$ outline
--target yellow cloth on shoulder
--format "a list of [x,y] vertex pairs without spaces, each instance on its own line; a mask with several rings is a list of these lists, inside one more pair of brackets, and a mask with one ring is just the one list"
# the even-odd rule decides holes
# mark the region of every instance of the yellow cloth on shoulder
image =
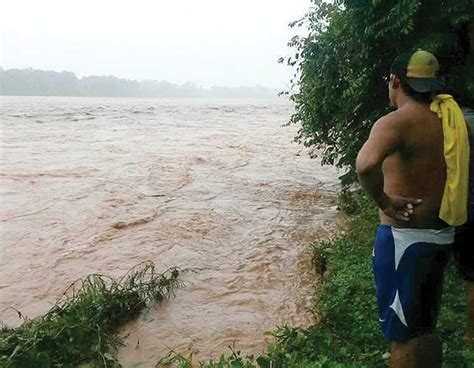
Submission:
[[464,224],[467,220],[468,183],[469,173],[469,163],[470,151],[467,127],[462,111],[451,95],[443,94],[436,96],[430,106],[431,111],[437,114],[442,121],[443,132],[444,136],[444,153],[447,170],[447,176],[439,214],[439,217],[448,224],[452,226],[458,226]]

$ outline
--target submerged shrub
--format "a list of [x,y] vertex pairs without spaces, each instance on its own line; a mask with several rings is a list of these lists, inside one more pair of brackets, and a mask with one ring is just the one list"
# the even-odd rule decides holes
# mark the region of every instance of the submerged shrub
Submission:
[[20,327],[13,329],[3,328],[0,332],[0,367],[40,367],[72,367],[84,362],[90,362],[99,367],[116,367],[120,366],[110,352],[112,348],[117,347],[121,340],[114,334],[118,327],[137,316],[149,302],[160,301],[170,296],[179,283],[178,277],[179,273],[178,269],[172,268],[163,273],[158,273],[153,262],[145,262],[133,268],[118,280],[103,275],[93,274],[76,282],[69,287],[58,302],[43,316],[30,320],[26,320]]

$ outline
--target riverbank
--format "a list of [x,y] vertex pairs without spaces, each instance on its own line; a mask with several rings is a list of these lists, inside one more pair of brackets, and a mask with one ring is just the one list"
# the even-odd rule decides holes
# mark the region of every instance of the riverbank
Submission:
[[[377,213],[371,201],[364,195],[358,194],[347,200],[343,200],[341,206],[350,216],[347,232],[331,242],[323,242],[314,244],[314,260],[323,260],[327,263],[328,273],[320,291],[316,295],[314,307],[321,317],[317,325],[307,330],[294,333],[295,338],[283,340],[277,355],[282,367],[302,367],[306,366],[337,367],[384,367],[388,365],[389,356],[389,345],[380,332],[375,299],[371,262],[373,238],[378,222]],[[446,273],[442,308],[438,326],[439,333],[443,341],[444,367],[474,367],[474,353],[466,349],[461,342],[461,338],[465,324],[466,301],[463,283],[451,264]]]
[[[343,197],[340,206],[349,216],[348,224],[334,240],[316,242],[313,246],[313,264],[316,272],[320,274],[323,282],[315,291],[313,307],[317,322],[309,328],[303,329],[287,326],[278,328],[269,334],[275,336],[275,342],[267,346],[267,353],[258,357],[244,357],[237,351],[224,354],[219,361],[199,363],[188,357],[172,354],[158,363],[158,367],[173,367],[187,368],[197,366],[210,368],[225,367],[240,367],[244,368],[261,367],[301,368],[308,367],[314,368],[387,367],[389,358],[389,343],[383,338],[379,329],[373,286],[373,280],[371,270],[371,252],[373,235],[377,225],[377,215],[374,207],[365,196],[357,194],[349,197]],[[444,290],[444,296],[439,323],[439,332],[442,337],[446,368],[467,368],[474,366],[474,352],[467,349],[460,343],[465,320],[466,303],[463,285],[451,264],[447,272]],[[6,330],[0,336],[0,366],[5,367],[14,367],[5,356],[19,354],[22,350],[10,344],[10,349],[6,350]],[[107,331],[108,345],[100,345],[101,350],[92,353],[108,359],[97,360],[97,364],[102,367],[117,366],[109,352],[112,335]],[[63,346],[66,353],[65,346],[75,346],[62,338],[57,340],[63,331],[69,331],[65,328],[53,336],[49,347],[44,348],[43,354],[55,355]],[[90,345],[82,343],[74,348],[76,354],[91,357]],[[41,346],[42,340],[38,339],[34,329],[26,330],[21,326],[17,331],[22,329],[27,332],[34,346]],[[102,293],[89,293],[87,297],[104,301]],[[135,312],[126,314],[134,317]],[[96,322],[98,316],[91,316]],[[104,308],[110,309],[105,302]],[[108,299],[117,301],[116,297]],[[71,332],[78,333],[77,329]]]
[[[387,367],[390,356],[389,342],[382,336],[378,322],[371,265],[371,257],[373,237],[378,222],[376,210],[369,199],[361,194],[342,197],[341,208],[350,216],[345,230],[332,241],[315,242],[313,249],[313,263],[317,271],[323,274],[324,283],[315,291],[313,308],[318,322],[308,329],[285,327],[276,330],[272,333],[276,339],[275,344],[267,346],[267,354],[256,359],[256,363],[234,353],[218,362],[201,363],[203,367],[211,368],[228,366],[237,367],[326,368]],[[451,264],[446,273],[441,315],[437,326],[443,341],[444,368],[466,368],[474,366],[474,351],[467,349],[461,342],[465,319],[466,302],[463,283],[455,271]],[[172,356],[167,360],[182,368],[192,367],[191,360],[176,356]]]

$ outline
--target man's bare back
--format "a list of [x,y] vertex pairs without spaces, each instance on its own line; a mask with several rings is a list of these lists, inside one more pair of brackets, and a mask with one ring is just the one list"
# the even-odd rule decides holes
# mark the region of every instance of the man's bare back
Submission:
[[438,116],[431,111],[429,105],[404,97],[397,110],[379,119],[373,127],[369,137],[360,151],[357,159],[356,166],[360,181],[368,192],[372,195],[380,210],[380,219],[382,224],[406,228],[439,229],[449,226],[439,218],[439,211],[446,181],[446,165],[444,155],[444,139],[442,123]]
[[379,125],[390,125],[397,130],[400,137],[396,148],[385,158],[382,168],[384,176],[384,192],[389,195],[394,194],[406,197],[421,198],[422,202],[416,208],[408,221],[402,221],[389,217],[380,209],[380,217],[381,223],[399,227],[440,229],[449,226],[439,218],[439,210],[446,180],[446,168],[444,156],[442,123],[436,114],[432,112],[427,104],[410,101],[380,121]]

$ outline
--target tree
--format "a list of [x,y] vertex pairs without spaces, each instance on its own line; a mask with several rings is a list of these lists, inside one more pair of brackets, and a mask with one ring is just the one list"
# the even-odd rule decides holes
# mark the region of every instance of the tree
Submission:
[[422,48],[436,55],[441,63],[441,73],[445,78],[446,92],[454,95],[461,104],[474,107],[474,4],[473,0],[335,0],[330,3],[322,0],[313,0],[313,6],[303,18],[291,23],[289,27],[306,27],[307,37],[294,36],[289,45],[295,48],[295,54],[285,61],[296,69],[292,90],[286,92],[295,104],[295,112],[289,121],[300,126],[295,141],[315,149],[311,151],[311,157],[321,153],[323,164],[334,164],[348,169],[341,179],[344,186],[355,181],[354,163],[357,154],[375,121],[388,111],[387,77],[394,58],[402,52],[411,49]]
[[152,80],[138,81],[118,78],[113,76],[91,76],[78,79],[74,73],[36,70],[30,68],[26,69],[13,69],[5,70],[0,66],[0,95],[53,96],[81,96],[104,97],[205,97],[212,98],[216,97],[233,98],[269,98],[277,96],[277,91],[272,89],[259,86],[249,87],[218,87],[204,88],[189,82],[183,85],[179,85],[163,81],[159,82]]

